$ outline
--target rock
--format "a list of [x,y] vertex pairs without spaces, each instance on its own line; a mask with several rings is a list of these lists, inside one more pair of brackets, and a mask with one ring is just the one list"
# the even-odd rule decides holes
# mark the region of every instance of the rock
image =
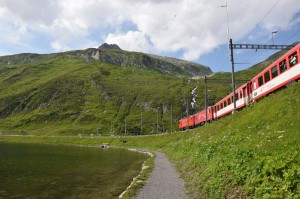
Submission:
[[122,50],[119,46],[115,44],[111,44],[103,43],[102,45],[97,48],[100,49],[107,49],[118,50]]
[[[126,67],[131,66],[139,68],[146,69],[155,70],[167,75],[175,76],[179,76],[200,77],[211,75],[213,73],[209,67],[199,64],[184,60],[173,58],[166,57],[136,52],[132,52],[121,50],[115,50],[107,49],[107,46],[111,46],[113,45],[103,44],[97,49],[91,48],[81,52],[81,53],[85,53],[86,57],[85,61],[90,60],[95,60],[120,66]],[[78,57],[78,53],[74,53],[73,56],[79,58],[83,57]]]

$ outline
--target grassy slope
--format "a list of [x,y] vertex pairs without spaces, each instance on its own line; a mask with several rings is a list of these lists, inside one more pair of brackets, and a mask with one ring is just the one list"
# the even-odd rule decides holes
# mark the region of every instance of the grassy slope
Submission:
[[299,168],[300,162],[300,98],[300,82],[291,87],[274,94],[270,95],[266,98],[234,115],[224,118],[219,121],[201,128],[196,129],[190,132],[162,138],[144,138],[128,140],[130,145],[136,145],[141,147],[150,143],[153,148],[161,148],[166,151],[173,160],[179,165],[179,169],[185,179],[188,188],[194,198],[202,197],[203,198],[244,197],[265,198],[300,198],[300,172]]
[[69,144],[80,144],[97,145],[104,142],[124,147],[137,147],[155,150],[162,149],[176,163],[181,175],[185,180],[187,188],[192,198],[300,198],[300,137],[299,133],[300,125],[300,83],[296,83],[290,87],[269,96],[233,115],[223,118],[217,122],[186,132],[169,135],[113,139],[105,138],[98,139],[84,138],[66,138],[18,137],[14,138],[0,137],[1,141],[34,142],[39,142]]
[[100,133],[110,133],[112,127],[115,134],[124,134],[124,121],[127,116],[127,133],[132,134],[139,133],[140,119],[143,115],[143,132],[149,134],[157,132],[155,127],[157,107],[161,107],[159,111],[160,131],[162,127],[161,121],[165,121],[165,129],[170,130],[170,106],[173,105],[173,121],[175,127],[179,117],[181,117],[180,102],[180,89],[185,93],[194,86],[185,79],[163,75],[156,71],[141,69],[134,67],[122,67],[99,62],[85,62],[81,60],[69,58],[67,54],[45,55],[40,57],[37,61],[0,67],[0,110],[2,117],[0,121],[0,131],[17,134],[40,134],[63,135],[92,134]]
[[[178,119],[184,116],[180,101],[181,91],[186,101],[188,95],[188,91],[198,86],[197,110],[202,110],[204,106],[204,79],[191,80],[163,75],[155,71],[140,69],[133,67],[122,67],[99,62],[86,62],[80,59],[71,58],[82,51],[76,51],[49,55],[26,54],[15,56],[0,57],[0,132],[17,134],[54,135],[103,134],[124,134],[124,122],[126,116],[127,134],[140,134],[140,125],[141,115],[143,119],[143,134],[156,134],[156,121],[157,107],[159,107],[159,131],[170,131],[171,103],[173,110],[173,130],[176,129]],[[212,105],[221,99],[232,91],[231,85],[227,84],[208,82],[208,105]],[[270,63],[272,58],[248,70],[237,72],[236,79],[250,79]],[[232,79],[230,73],[215,74],[212,78]],[[7,60],[14,60],[7,66]]]

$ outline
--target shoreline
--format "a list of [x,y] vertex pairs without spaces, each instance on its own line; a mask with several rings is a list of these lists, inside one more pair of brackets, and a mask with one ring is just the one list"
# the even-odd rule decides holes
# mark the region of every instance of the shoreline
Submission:
[[[153,168],[149,167],[151,166],[146,165],[148,160],[153,162],[153,158],[155,157],[154,153],[145,150],[141,150],[133,148],[130,148],[126,150],[128,150],[134,152],[142,153],[150,156],[149,157],[149,158],[144,161],[142,165],[142,168],[139,174],[135,177],[133,179],[129,186],[119,195],[119,199],[120,198],[126,197],[124,196],[131,191],[132,191],[134,197],[136,194],[136,192],[137,188],[133,186],[135,186],[142,185],[143,182],[148,179],[147,177],[144,181],[143,179],[142,181],[141,176],[146,175],[147,175],[146,170],[150,169],[152,170],[148,173],[150,174],[151,173]],[[141,188],[140,186],[138,187]]]

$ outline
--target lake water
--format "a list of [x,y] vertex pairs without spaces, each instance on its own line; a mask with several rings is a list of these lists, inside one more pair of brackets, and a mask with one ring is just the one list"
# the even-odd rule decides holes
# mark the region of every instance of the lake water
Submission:
[[146,155],[119,149],[104,149],[88,147],[67,146],[57,145],[27,144],[5,143],[0,143],[0,198],[26,198],[30,199],[43,198],[117,198],[126,188],[135,176],[140,172],[143,161],[148,157]]

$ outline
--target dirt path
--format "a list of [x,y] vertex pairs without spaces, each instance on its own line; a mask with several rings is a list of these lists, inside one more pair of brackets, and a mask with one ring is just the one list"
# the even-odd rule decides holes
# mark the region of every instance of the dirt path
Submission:
[[147,181],[145,186],[141,189],[140,189],[134,199],[186,199],[188,198],[185,192],[184,186],[184,182],[179,176],[176,171],[175,166],[171,164],[166,155],[160,152],[155,152],[156,156],[154,163],[154,168]]

